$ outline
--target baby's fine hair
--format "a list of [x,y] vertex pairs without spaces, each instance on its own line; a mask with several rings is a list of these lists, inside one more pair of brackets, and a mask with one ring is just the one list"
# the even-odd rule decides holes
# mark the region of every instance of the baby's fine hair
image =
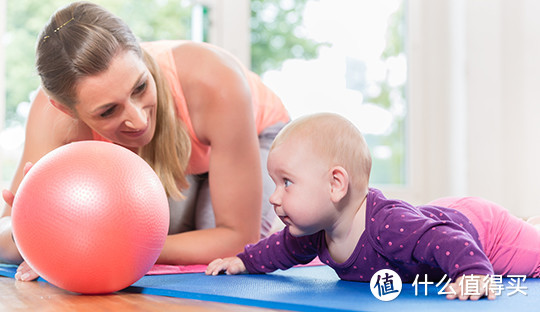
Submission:
[[329,162],[329,166],[341,166],[348,172],[351,182],[354,187],[361,188],[368,186],[372,162],[370,152],[364,137],[355,125],[347,119],[335,113],[316,113],[297,118],[284,127],[277,136],[272,144],[271,149],[294,137],[310,145],[315,156],[323,158]]

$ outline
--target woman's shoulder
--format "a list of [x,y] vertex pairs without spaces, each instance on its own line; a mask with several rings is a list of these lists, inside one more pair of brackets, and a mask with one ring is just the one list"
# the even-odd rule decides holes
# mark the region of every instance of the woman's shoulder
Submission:
[[159,60],[172,56],[176,63],[180,63],[184,66],[191,63],[193,59],[201,56],[205,51],[209,51],[209,47],[204,44],[186,40],[159,40],[157,41],[141,42],[141,47],[159,62]]
[[181,40],[158,40],[156,41],[145,41],[140,43],[141,47],[145,50],[151,53],[154,52],[164,50],[174,50],[178,47],[183,45],[187,43],[189,43],[189,41]]
[[202,53],[212,53],[216,51],[217,47],[211,44],[202,42],[198,42],[187,40],[158,40],[156,41],[149,41],[140,43],[141,47],[146,51],[155,56],[159,54],[172,52],[173,55],[183,54],[181,55],[185,56],[189,56],[190,53],[195,53],[195,55]]
[[215,45],[203,42],[183,41],[175,41],[168,47],[170,47],[176,63],[179,69],[187,69],[195,74],[199,73],[203,75],[208,75],[208,73],[214,73],[221,70],[243,72],[242,65],[237,58],[228,51]]
[[177,75],[184,89],[184,93],[189,104],[189,99],[207,98],[217,94],[226,90],[229,92],[245,91],[249,89],[248,83],[245,76],[243,67],[239,61],[227,51],[211,44],[201,42],[181,41],[171,49]]
[[44,92],[40,90],[32,103],[26,125],[26,131],[23,154],[21,159],[21,163],[32,162],[38,161],[42,156],[59,147],[72,142],[92,139],[92,133],[89,127],[81,122],[58,109],[51,104]]
[[72,117],[53,106],[48,100],[43,90],[39,89],[35,99],[32,104],[27,122],[27,140],[33,141],[37,144],[43,144],[53,146],[58,146],[76,141],[84,140],[92,138],[92,133],[89,127],[85,124]]
[[165,59],[167,59],[174,62],[176,69],[179,74],[190,76],[199,76],[208,79],[212,77],[220,71],[242,73],[246,70],[236,57],[224,49],[209,43],[184,40],[158,40],[160,41],[141,42],[141,47],[156,59],[159,63]]

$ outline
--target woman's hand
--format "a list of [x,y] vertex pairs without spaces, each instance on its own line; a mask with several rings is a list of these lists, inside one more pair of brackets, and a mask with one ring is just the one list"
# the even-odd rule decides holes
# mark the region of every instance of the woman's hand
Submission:
[[[13,206],[14,197],[15,197],[13,193],[9,190],[6,189],[2,190],[2,196],[5,202],[11,207]],[[23,176],[25,176],[31,168],[34,165],[30,162],[28,162],[24,165],[23,170]]]
[[229,257],[223,259],[219,258],[212,261],[208,266],[206,270],[206,275],[217,275],[222,272],[224,272],[229,275],[233,275],[237,274],[248,273],[244,264],[239,257]]
[[[452,292],[452,294],[447,294],[446,298],[450,300],[458,298],[461,300],[471,300],[475,301],[485,296],[490,300],[496,299],[496,295],[494,291],[490,288],[490,280],[489,276],[479,275],[465,275],[458,277],[456,281],[448,285],[445,290],[447,292]],[[471,286],[474,286],[473,291],[469,291],[472,287],[467,287],[469,282]]]
[[[19,266],[15,275],[15,279],[22,281],[30,281],[35,279],[39,277],[39,275],[33,271],[27,263],[24,260]],[[2,196],[7,205],[11,207],[13,206],[13,202],[15,197],[11,191],[4,189],[2,192]],[[32,166],[32,163],[29,162],[24,165],[23,174],[26,175]],[[8,218],[10,217],[5,217]]]
[[2,196],[7,205],[9,205],[11,207],[13,204],[14,198],[14,194],[10,191],[6,189],[5,189],[3,190],[2,191]]

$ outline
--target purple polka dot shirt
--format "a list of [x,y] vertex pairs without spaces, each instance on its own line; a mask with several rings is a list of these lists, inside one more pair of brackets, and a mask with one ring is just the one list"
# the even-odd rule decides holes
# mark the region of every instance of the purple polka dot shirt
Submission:
[[445,273],[453,280],[464,274],[493,275],[493,268],[483,250],[475,228],[466,216],[454,209],[432,206],[421,206],[415,207],[403,201],[386,199],[380,190],[371,188],[366,199],[366,229],[362,234],[352,255],[343,263],[335,263],[329,253],[325,239],[324,231],[311,235],[296,238],[290,234],[287,228],[253,245],[246,246],[244,251],[238,255],[242,260],[250,273],[266,273],[281,269],[287,269],[297,264],[306,264],[318,256],[321,261],[333,268],[341,279],[355,281],[369,281],[374,273],[381,269],[391,269],[397,272],[405,283],[413,281],[417,274],[427,274],[429,280],[439,280]]

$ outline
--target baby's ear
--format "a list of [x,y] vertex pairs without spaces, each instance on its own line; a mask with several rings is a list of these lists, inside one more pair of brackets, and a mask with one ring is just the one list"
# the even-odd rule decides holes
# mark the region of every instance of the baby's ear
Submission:
[[338,202],[344,197],[345,197],[348,191],[349,181],[349,177],[347,172],[344,168],[340,166],[336,166],[331,169],[331,178],[332,176],[331,185],[331,198],[334,203]]

